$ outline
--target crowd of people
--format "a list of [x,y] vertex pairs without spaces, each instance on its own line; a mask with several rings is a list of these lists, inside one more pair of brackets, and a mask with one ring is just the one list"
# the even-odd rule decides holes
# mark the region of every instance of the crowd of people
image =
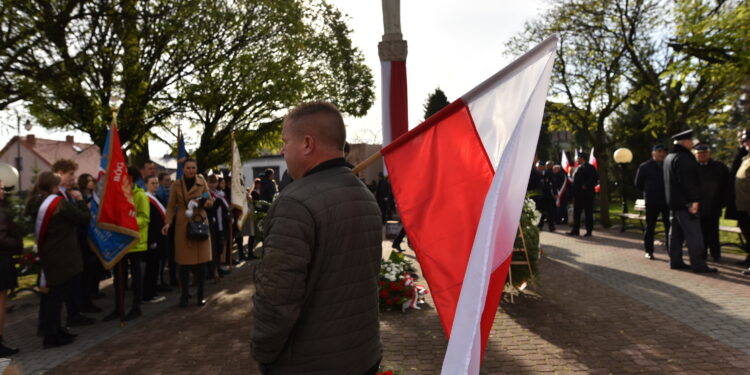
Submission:
[[[674,144],[670,153],[664,145],[658,144],[653,146],[650,159],[639,165],[634,182],[635,186],[643,195],[645,202],[645,215],[644,242],[645,258],[654,260],[654,239],[659,218],[664,226],[671,269],[689,269],[697,273],[715,273],[717,269],[706,265],[709,255],[714,262],[721,261],[721,246],[719,238],[721,217],[736,220],[744,238],[750,238],[750,190],[750,132],[743,130],[739,132],[737,138],[739,145],[731,168],[711,158],[711,146],[693,141],[693,130],[687,130],[671,136]],[[532,170],[528,190],[542,216],[538,225],[541,230],[546,223],[551,231],[555,231],[555,224],[567,223],[569,200],[574,203],[572,230],[566,234],[578,236],[581,226],[581,213],[585,214],[585,236],[591,236],[593,229],[593,207],[598,179],[598,172],[588,161],[586,154],[580,153],[570,176],[558,165],[551,161],[544,163],[538,162]],[[743,248],[749,255],[737,264],[750,267],[750,250],[745,243]],[[690,264],[686,264],[682,259],[684,243],[687,245]],[[750,276],[750,269],[742,273]]]
[[[114,310],[105,315],[100,321],[131,321],[142,316],[141,303],[160,303],[166,300],[164,293],[180,287],[179,307],[187,307],[192,296],[188,288],[193,283],[196,287],[195,300],[198,307],[206,304],[203,287],[206,279],[218,280],[231,271],[231,265],[254,259],[255,229],[253,218],[254,202],[260,199],[273,200],[278,189],[271,170],[267,170],[264,177],[253,181],[253,186],[246,191],[250,213],[242,226],[237,225],[242,212],[230,204],[231,191],[227,186],[228,174],[221,171],[208,171],[205,176],[198,174],[196,160],[188,159],[183,162],[182,177],[174,181],[168,173],[156,173],[155,164],[148,160],[137,166],[128,167],[139,238],[111,270],[105,270],[88,240],[88,229],[91,219],[91,202],[95,197],[96,181],[90,174],[82,174],[76,178],[77,164],[73,160],[61,159],[53,163],[51,170],[38,174],[33,188],[28,194],[24,213],[33,223],[41,266],[38,282],[40,300],[37,334],[43,338],[43,348],[51,348],[71,344],[77,335],[71,331],[71,327],[96,324],[97,319],[90,315],[104,312],[94,301],[106,297],[100,289],[101,282],[111,277],[113,281]],[[13,257],[23,251],[23,240],[5,200],[6,191],[0,181],[0,356],[12,355],[20,350],[1,344],[7,291],[18,287]],[[185,231],[189,222],[201,222],[207,225],[209,233],[203,238],[192,237]],[[130,303],[126,304],[126,294],[130,295]],[[63,306],[66,312],[63,322]]]

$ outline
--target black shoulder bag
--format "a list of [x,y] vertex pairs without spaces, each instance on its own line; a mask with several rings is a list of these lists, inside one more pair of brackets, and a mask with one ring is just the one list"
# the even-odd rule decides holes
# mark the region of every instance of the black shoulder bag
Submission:
[[[195,212],[193,216],[189,221],[187,227],[187,232],[186,234],[188,239],[196,241],[200,241],[205,240],[209,238],[209,227],[202,215],[197,215]],[[180,181],[180,183],[184,193],[185,204],[185,208],[187,209],[188,195],[184,183],[184,181]]]

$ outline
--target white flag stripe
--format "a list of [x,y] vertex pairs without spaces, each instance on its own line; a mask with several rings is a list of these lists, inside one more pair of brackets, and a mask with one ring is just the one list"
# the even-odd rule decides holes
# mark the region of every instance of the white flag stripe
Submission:
[[391,92],[391,71],[392,73],[391,61],[381,61],[381,70],[382,74],[381,83],[381,100],[383,104],[382,107],[382,144],[384,148],[393,141],[392,134],[390,104]]
[[[513,124],[507,120],[494,122],[494,126],[506,128],[493,134],[507,134],[502,146],[498,145],[499,156],[495,176],[486,198],[463,283],[454,319],[447,351],[443,363],[442,374],[478,374],[481,355],[481,330],[480,325],[491,275],[511,253],[520,216],[526,185],[517,181],[527,181],[539,133],[555,52],[557,37],[551,37],[542,44],[543,48],[536,48],[512,64],[514,69],[505,69],[511,76],[498,79],[494,86],[484,88],[476,98],[492,98],[499,101],[510,96],[504,93],[489,93],[493,91],[507,91],[520,96],[518,91],[520,87],[530,87],[523,90],[526,96],[513,101],[518,108],[509,108],[507,103],[499,102],[492,104],[488,101],[475,108],[482,108],[479,115],[492,114],[487,121],[494,121],[504,115],[503,110],[512,112],[506,116],[515,117]],[[467,106],[471,109],[473,102],[467,102]]]

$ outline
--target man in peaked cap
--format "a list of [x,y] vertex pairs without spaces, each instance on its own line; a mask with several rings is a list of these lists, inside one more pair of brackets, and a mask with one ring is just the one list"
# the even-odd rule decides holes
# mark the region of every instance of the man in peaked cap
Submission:
[[654,237],[657,220],[660,214],[665,228],[665,233],[669,234],[669,208],[666,203],[663,170],[664,160],[667,154],[666,147],[660,144],[656,144],[652,149],[651,158],[640,165],[637,170],[635,180],[635,185],[643,194],[646,206],[646,227],[644,233],[644,242],[645,258],[654,260]]
[[593,166],[588,163],[588,155],[584,153],[579,153],[577,160],[579,165],[575,170],[573,174],[573,184],[572,193],[574,200],[574,223],[571,231],[565,234],[575,236],[580,236],[581,218],[581,212],[585,213],[586,219],[585,225],[586,229],[585,237],[590,237],[592,234],[594,221],[593,218],[593,204],[595,196],[595,188],[598,183],[599,176],[597,171]]
[[730,186],[734,182],[730,177],[729,169],[722,163],[712,159],[709,146],[705,144],[700,144],[694,147],[696,159],[699,165],[699,174],[701,193],[700,208],[699,213],[704,244],[702,258],[707,260],[708,249],[714,261],[718,262],[721,257],[721,251],[719,237],[719,224],[722,211],[731,196]]
[[[671,211],[670,220],[669,245],[670,269],[685,269],[690,268],[697,273],[713,273],[718,271],[714,268],[708,267],[702,257],[704,241],[701,231],[699,215],[700,201],[700,183],[698,170],[699,165],[690,151],[693,147],[692,130],[687,130],[671,136],[675,144],[672,151],[666,158],[664,164],[664,174],[666,201]],[[684,263],[682,246],[683,242],[687,243],[690,262],[690,266]]]

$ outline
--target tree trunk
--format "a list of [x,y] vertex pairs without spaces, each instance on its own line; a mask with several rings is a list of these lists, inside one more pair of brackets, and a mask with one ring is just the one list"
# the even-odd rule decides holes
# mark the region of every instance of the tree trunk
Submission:
[[597,160],[600,186],[599,197],[599,208],[601,225],[605,228],[611,227],[611,224],[609,214],[609,185],[608,166],[609,162],[605,135],[601,132],[597,132],[595,146],[595,155]]

